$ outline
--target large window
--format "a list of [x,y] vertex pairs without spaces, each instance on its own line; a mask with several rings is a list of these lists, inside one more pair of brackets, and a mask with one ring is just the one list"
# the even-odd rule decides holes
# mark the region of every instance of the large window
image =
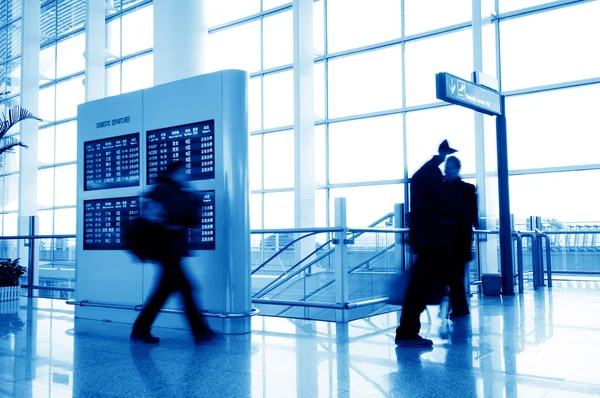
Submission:
[[506,20],[500,23],[500,35],[502,71],[502,90],[511,90],[596,77],[600,76],[600,57],[597,50],[600,44],[600,26],[597,22],[600,18],[600,2],[592,1],[577,5]]
[[106,57],[105,88],[106,96],[117,95],[150,87],[153,85],[153,56],[152,52],[153,42],[153,4],[136,7],[132,4],[123,2],[122,8],[118,8],[107,18],[106,29],[106,42],[107,50]]

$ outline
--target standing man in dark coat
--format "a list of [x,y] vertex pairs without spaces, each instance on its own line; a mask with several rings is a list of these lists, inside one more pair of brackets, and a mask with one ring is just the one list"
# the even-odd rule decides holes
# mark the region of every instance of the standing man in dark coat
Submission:
[[467,317],[470,313],[467,300],[464,281],[467,263],[471,261],[472,257],[471,249],[473,237],[473,227],[478,228],[478,210],[476,189],[474,185],[464,182],[460,177],[461,162],[456,156],[449,156],[445,164],[445,192],[444,197],[447,203],[449,225],[448,230],[448,235],[450,239],[451,247],[447,268],[447,284],[450,289],[450,298],[451,318]]
[[439,146],[437,155],[423,165],[413,176],[410,182],[410,204],[411,208],[409,222],[410,231],[409,242],[417,259],[411,267],[411,279],[406,290],[403,303],[400,324],[396,331],[395,342],[399,347],[425,347],[434,345],[431,340],[422,338],[419,334],[421,325],[420,316],[435,291],[437,282],[443,280],[443,268],[446,263],[449,250],[448,236],[445,230],[447,223],[447,217],[446,204],[443,197],[444,187],[443,176],[439,167],[448,155],[457,151],[450,147],[448,141],[444,140]]

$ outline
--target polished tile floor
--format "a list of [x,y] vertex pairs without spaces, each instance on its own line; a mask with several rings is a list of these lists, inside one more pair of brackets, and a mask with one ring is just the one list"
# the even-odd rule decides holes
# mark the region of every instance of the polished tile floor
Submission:
[[0,302],[0,397],[11,397],[307,397],[600,397],[600,289],[553,288],[507,298],[474,297],[471,301],[473,315],[469,321],[444,323],[437,319],[437,308],[430,307],[434,324],[424,323],[422,334],[434,340],[434,348],[427,350],[396,348],[393,339],[398,314],[394,313],[342,324],[254,316],[252,334],[222,337],[204,346],[194,346],[187,332],[155,328],[162,340],[158,346],[132,345],[128,342],[129,326],[121,324],[74,319],[72,307],[59,300],[23,299],[20,306]]

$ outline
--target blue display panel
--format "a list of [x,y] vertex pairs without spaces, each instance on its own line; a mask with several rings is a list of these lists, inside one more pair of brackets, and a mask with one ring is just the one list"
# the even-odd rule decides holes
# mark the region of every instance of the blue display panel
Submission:
[[122,238],[125,227],[132,221],[139,217],[139,205],[140,199],[137,195],[133,197],[128,197],[88,200],[84,201],[84,250],[124,250],[125,248]]
[[206,190],[197,192],[201,200],[201,218],[200,227],[188,230],[188,237],[187,239],[190,249],[195,250],[215,250],[216,244],[215,217],[215,190]]
[[215,179],[214,140],[214,120],[206,121],[151,131],[147,131],[147,184],[155,184],[157,179],[170,163],[180,161],[185,163],[189,181]]
[[140,182],[139,170],[140,166],[139,139],[139,133],[132,134],[84,142],[84,191],[138,186]]

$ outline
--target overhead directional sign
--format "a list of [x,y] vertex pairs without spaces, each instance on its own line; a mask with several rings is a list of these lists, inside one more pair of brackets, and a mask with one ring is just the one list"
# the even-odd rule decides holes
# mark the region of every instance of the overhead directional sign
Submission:
[[460,78],[445,72],[436,74],[436,97],[441,100],[465,107],[490,115],[498,116],[502,115],[500,93],[491,89]]

